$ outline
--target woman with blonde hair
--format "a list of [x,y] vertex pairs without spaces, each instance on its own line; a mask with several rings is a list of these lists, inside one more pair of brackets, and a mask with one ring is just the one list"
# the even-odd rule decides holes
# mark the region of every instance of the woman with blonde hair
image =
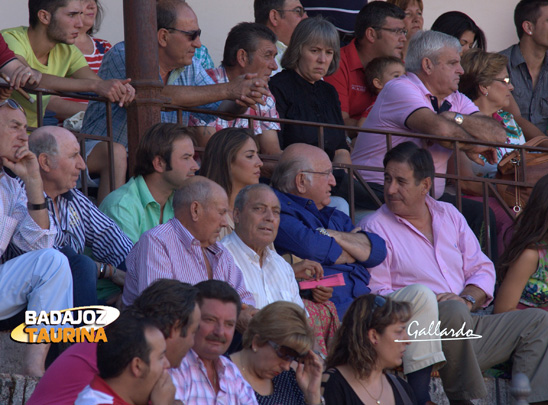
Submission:
[[312,350],[314,342],[314,333],[308,325],[305,311],[294,303],[283,301],[278,301],[266,306],[253,316],[243,336],[243,349],[231,355],[231,359],[238,367],[246,381],[253,387],[259,405],[275,404],[294,405],[318,404],[322,403],[320,388],[322,373],[322,365],[320,359]]

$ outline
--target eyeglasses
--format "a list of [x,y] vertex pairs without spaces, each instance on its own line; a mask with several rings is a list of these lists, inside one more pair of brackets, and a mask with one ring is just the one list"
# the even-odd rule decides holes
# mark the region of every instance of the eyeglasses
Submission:
[[391,32],[399,36],[401,35],[406,36],[407,36],[408,32],[408,30],[404,28],[398,28],[400,29],[394,28],[375,27],[372,27],[376,30],[382,30]]
[[300,6],[297,7],[293,9],[278,9],[275,11],[282,12],[286,12],[284,11],[290,12],[294,12],[298,14],[300,16],[298,17],[303,17],[306,12],[304,8]]
[[269,340],[267,342],[274,350],[277,356],[281,359],[289,362],[298,361],[305,356],[300,354],[293,349],[289,348],[285,346],[281,346],[274,342]]
[[496,81],[503,83],[505,83],[507,85],[511,85],[511,82],[509,77],[506,77],[502,79],[495,78],[491,80]]
[[25,113],[24,109],[22,107],[19,103],[12,99],[7,99],[7,100],[0,102],[0,108],[7,104],[9,107],[15,110],[18,109],[22,112]]
[[197,38],[201,36],[201,29],[190,31],[186,31],[174,28],[165,28],[168,30],[173,30],[184,34],[188,36],[191,41],[193,41]]
[[307,173],[321,175],[328,177],[333,174],[333,170],[331,168],[330,170],[322,172],[316,171],[306,170],[302,170],[301,173]]
[[374,300],[373,307],[370,312],[367,322],[368,329],[369,328],[371,328],[371,324],[375,311],[379,308],[381,308],[386,304],[387,300],[383,296],[377,295],[376,295]]

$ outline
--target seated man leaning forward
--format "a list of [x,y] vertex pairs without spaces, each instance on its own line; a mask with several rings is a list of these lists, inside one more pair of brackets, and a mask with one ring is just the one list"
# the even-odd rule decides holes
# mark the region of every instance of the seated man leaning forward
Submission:
[[[257,103],[264,104],[262,95],[269,95],[267,83],[256,75],[239,76],[227,83],[215,84],[194,56],[195,50],[201,46],[200,37],[201,32],[196,15],[185,0],[158,0],[156,8],[157,12],[157,26],[159,79],[163,83],[162,95],[171,99],[172,104],[184,107],[202,106],[208,109],[242,113],[249,107]],[[125,76],[125,42],[119,42],[105,56],[98,74],[102,79],[113,79]],[[103,136],[107,136],[107,126],[105,118],[106,108],[103,102],[90,102],[85,115],[82,132]],[[124,108],[112,105],[112,127],[114,140],[127,147],[127,114]],[[177,122],[177,112],[162,112],[162,122]],[[214,115],[195,115],[205,122],[215,119]],[[188,123],[189,112],[183,111],[183,125]],[[90,151],[98,141],[88,141]],[[217,102],[225,100],[222,104]]]
[[[96,283],[98,278],[108,278],[123,287],[125,272],[116,268],[123,264],[133,244],[120,228],[109,217],[104,214],[83,194],[75,188],[80,173],[86,166],[80,154],[80,144],[72,132],[60,127],[47,126],[36,129],[29,137],[29,148],[37,156],[49,211],[57,228],[62,231],[56,235],[54,246],[68,257],[73,277],[73,288],[74,306],[97,305]],[[90,248],[96,262],[83,253],[86,247]]]
[[[385,237],[388,254],[384,262],[372,270],[371,290],[378,294],[389,294],[411,284],[420,284],[429,288],[436,294],[439,306],[440,330],[448,329],[450,339],[460,330],[482,336],[478,339],[460,340],[441,340],[447,362],[440,372],[446,394],[453,404],[488,395],[481,372],[512,357],[514,374],[520,372],[527,375],[531,383],[532,393],[528,399],[530,403],[548,400],[548,387],[545,376],[548,371],[548,313],[537,308],[500,314],[478,316],[471,313],[492,301],[495,279],[494,265],[481,251],[479,244],[465,220],[452,204],[437,201],[428,195],[433,182],[434,164],[430,153],[407,141],[388,152],[384,160],[385,204],[376,213],[363,219],[359,226]],[[408,329],[409,336],[421,339],[440,339],[440,333],[429,332],[431,326],[412,317]]]
[[193,284],[210,279],[226,281],[237,290],[246,306],[241,315],[241,327],[244,331],[248,320],[257,310],[253,306],[255,302],[252,294],[247,290],[241,270],[237,267],[231,254],[220,244],[216,242],[221,228],[226,226],[225,216],[228,205],[227,195],[222,187],[210,180],[200,176],[196,176],[185,181],[180,189],[175,192],[173,203],[175,217],[166,223],[145,232],[129,254],[126,261],[127,273],[123,297],[123,305],[131,305],[134,300],[150,283],[159,278],[170,278]]
[[174,191],[182,186],[183,181],[192,176],[198,170],[198,166],[193,157],[195,152],[189,129],[174,123],[157,123],[150,127],[140,141],[137,149],[135,166],[133,170],[134,176],[125,184],[108,195],[98,208],[115,221],[135,244],[144,232],[173,218],[174,214],[172,204]]
[[[174,280],[160,279],[153,283],[143,291],[130,308],[133,312],[150,319],[154,319],[156,325],[163,334],[166,344],[166,356],[172,369],[180,366],[182,359],[194,344],[194,336],[199,326],[200,320],[200,310],[196,301],[198,292],[194,286]],[[32,405],[72,405],[80,391],[88,385],[98,373],[97,362],[97,343],[84,342],[75,344],[63,352],[48,368],[45,374],[40,380],[27,404]]]
[[328,300],[332,297],[333,288],[320,286],[313,288],[311,300],[303,300],[299,294],[299,286],[296,280],[294,271],[287,261],[273,249],[273,243],[278,231],[281,210],[279,200],[271,187],[260,183],[244,187],[237,195],[234,206],[234,216],[235,228],[233,232],[222,239],[222,243],[232,254],[236,263],[242,271],[247,288],[253,293],[257,308],[260,309],[271,303],[278,301],[287,301],[292,302],[307,310],[310,325],[315,331],[317,343],[323,354],[327,357],[327,342],[334,334],[339,324],[337,313],[333,303]]
[[115,322],[106,327],[105,332],[107,340],[99,342],[97,346],[97,365],[99,373],[80,393],[73,404],[78,405],[101,404],[117,404],[121,405],[132,404],[140,405],[173,404],[175,391],[172,381],[168,372],[169,362],[166,355],[166,342],[154,319],[144,317],[140,314],[127,309]]
[[[23,109],[14,101],[9,99],[0,103],[0,257],[10,242],[23,251],[34,251],[0,264],[0,329],[14,327],[4,320],[9,320],[23,310],[42,311],[63,310],[73,306],[72,283],[68,261],[62,254],[52,249],[57,231],[53,221],[49,215],[37,158],[28,148],[28,136],[26,130],[26,119]],[[28,375],[41,376],[44,372],[44,363],[50,344],[30,344],[26,346],[22,372]],[[4,166],[20,178],[25,186],[24,190],[17,180],[13,179],[4,172]]]
[[183,359],[179,368],[170,370],[176,389],[176,395],[186,404],[221,404],[240,405],[257,404],[253,389],[243,377],[236,365],[223,355],[231,344],[242,305],[238,294],[228,283],[218,280],[206,280],[195,285],[199,289],[198,302],[201,314],[201,322],[195,337],[194,346]]
[[386,253],[384,241],[376,235],[363,232],[353,226],[350,217],[338,210],[329,206],[331,190],[336,184],[332,172],[331,162],[327,154],[320,148],[306,144],[293,144],[285,149],[273,174],[272,183],[281,205],[281,218],[278,234],[275,240],[275,246],[279,254],[289,253],[304,259],[312,260],[322,264],[325,275],[343,273],[346,285],[334,288],[332,300],[337,308],[340,319],[354,298],[360,295],[370,292],[368,286],[370,275],[366,267],[375,266],[384,260]]

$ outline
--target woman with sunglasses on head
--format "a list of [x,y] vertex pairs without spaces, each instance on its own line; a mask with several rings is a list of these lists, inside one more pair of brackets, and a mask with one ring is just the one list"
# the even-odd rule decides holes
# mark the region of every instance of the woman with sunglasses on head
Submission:
[[371,404],[417,404],[410,386],[403,380],[384,371],[388,369],[394,369],[402,364],[402,356],[408,343],[397,341],[409,339],[405,328],[411,316],[411,310],[409,304],[369,293],[356,298],[345,314],[340,328],[337,333],[327,361],[327,367],[322,384],[323,394],[326,404],[343,404],[348,405]]
[[[480,113],[492,117],[501,123],[506,129],[507,139],[506,143],[510,145],[515,144],[520,145],[525,143],[526,139],[521,129],[514,119],[513,115],[505,110],[510,104],[513,88],[506,68],[508,60],[504,55],[486,52],[480,49],[471,49],[463,57],[461,62],[464,72],[460,79],[459,91],[471,99],[479,109]],[[511,152],[513,148],[496,147],[497,162],[491,165],[485,160],[483,166],[473,162],[461,154],[460,159],[460,174],[472,177],[481,177],[494,178],[497,172],[497,164],[507,152]],[[495,213],[499,255],[504,251],[504,237],[507,229],[512,225],[513,219],[509,217],[495,198],[490,196],[489,205]],[[461,181],[462,192],[468,195],[472,199],[483,202],[483,186],[481,182],[467,181]]]
[[284,301],[278,301],[266,306],[253,316],[243,336],[243,349],[231,355],[231,359],[238,367],[242,375],[253,388],[255,392],[257,400],[260,405],[269,405],[280,404],[289,405],[322,404],[323,400],[320,393],[320,387],[322,375],[322,364],[319,358],[312,350],[314,339],[314,333],[308,325],[305,311],[296,304]]

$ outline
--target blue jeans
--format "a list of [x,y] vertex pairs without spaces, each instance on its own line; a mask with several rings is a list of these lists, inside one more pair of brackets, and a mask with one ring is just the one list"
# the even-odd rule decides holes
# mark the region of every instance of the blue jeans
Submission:
[[97,267],[94,261],[89,257],[75,252],[73,248],[69,246],[65,246],[60,250],[68,259],[72,274],[73,282],[73,293],[74,307],[96,305],[97,301],[96,285],[97,283]]

